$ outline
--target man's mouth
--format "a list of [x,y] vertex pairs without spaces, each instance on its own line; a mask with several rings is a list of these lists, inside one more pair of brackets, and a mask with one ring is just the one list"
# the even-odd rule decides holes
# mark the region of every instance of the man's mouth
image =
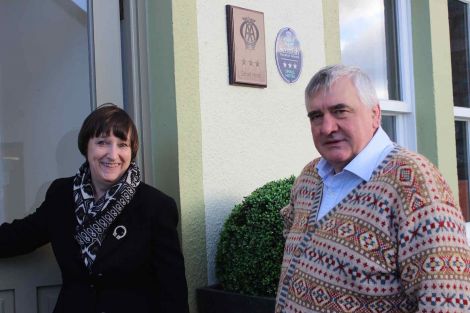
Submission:
[[324,143],[322,144],[327,145],[334,145],[339,143],[343,141],[343,139],[336,139],[332,140],[328,140],[324,141]]

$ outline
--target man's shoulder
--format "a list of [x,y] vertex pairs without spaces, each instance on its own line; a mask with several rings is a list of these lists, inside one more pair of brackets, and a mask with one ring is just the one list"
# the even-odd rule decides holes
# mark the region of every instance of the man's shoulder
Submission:
[[387,160],[377,176],[380,181],[381,177],[394,180],[399,188],[403,188],[407,189],[412,187],[415,193],[426,194],[430,201],[433,201],[433,198],[449,203],[453,204],[454,202],[451,190],[446,180],[438,168],[428,158],[421,154],[414,152],[402,147],[397,147],[389,156]]
[[317,166],[321,159],[320,157],[313,160],[306,164],[302,170],[301,175],[307,174],[305,175],[310,175],[314,174],[317,175]]
[[316,158],[305,165],[301,172],[297,177],[293,185],[299,187],[300,184],[301,186],[301,182],[306,183],[309,185],[314,184],[321,179],[318,173],[317,166],[321,158]]
[[393,162],[395,164],[399,166],[412,166],[416,170],[427,168],[433,170],[437,170],[437,167],[425,156],[419,153],[410,150],[406,148],[401,146],[397,146],[394,152],[392,151],[389,159],[387,163]]

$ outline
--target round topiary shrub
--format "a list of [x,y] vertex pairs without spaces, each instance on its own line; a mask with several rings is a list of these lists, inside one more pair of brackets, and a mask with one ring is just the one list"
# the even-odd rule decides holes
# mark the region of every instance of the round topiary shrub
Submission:
[[257,189],[244,199],[241,204],[236,205],[223,226],[217,248],[216,261],[216,276],[225,290],[237,292],[243,294],[261,296],[275,296],[279,278],[285,241],[282,234],[283,222],[279,210],[289,203],[290,191],[294,181],[294,175],[292,177],[268,183]]

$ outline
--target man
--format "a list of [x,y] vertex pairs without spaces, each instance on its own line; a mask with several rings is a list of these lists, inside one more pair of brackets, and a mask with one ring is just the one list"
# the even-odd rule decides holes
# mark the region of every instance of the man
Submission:
[[392,143],[380,126],[381,114],[376,92],[369,79],[359,68],[336,65],[321,69],[310,81],[305,92],[306,105],[315,147],[322,156],[307,165],[296,180],[292,189],[290,204],[280,211],[284,217],[286,242],[275,312],[361,312],[412,312],[443,313],[470,312],[470,248],[467,243],[462,215],[445,180],[436,168],[424,157]]

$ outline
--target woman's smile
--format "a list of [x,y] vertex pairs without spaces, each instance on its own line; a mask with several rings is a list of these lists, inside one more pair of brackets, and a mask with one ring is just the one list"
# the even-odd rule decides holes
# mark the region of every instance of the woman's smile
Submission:
[[130,140],[128,135],[126,140],[117,137],[112,133],[107,136],[103,135],[98,137],[94,137],[89,140],[87,153],[87,157],[90,167],[92,183],[95,190],[95,196],[99,198],[113,185],[117,183],[121,177],[127,170],[131,161],[131,154]]

